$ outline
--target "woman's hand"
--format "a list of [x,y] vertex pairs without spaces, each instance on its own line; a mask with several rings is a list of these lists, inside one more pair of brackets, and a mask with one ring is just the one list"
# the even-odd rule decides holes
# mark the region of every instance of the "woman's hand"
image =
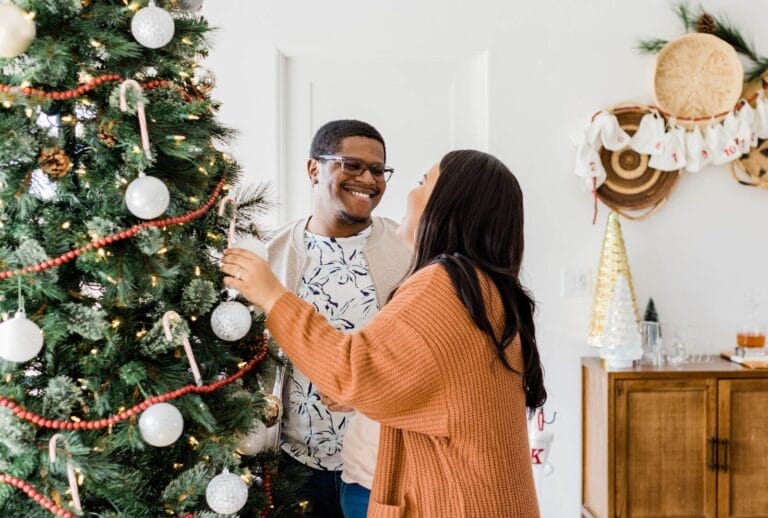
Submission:
[[321,401],[328,409],[334,412],[349,412],[354,410],[354,408],[337,403],[333,400],[327,396],[321,393],[317,393],[320,395]]
[[227,275],[224,279],[224,284],[239,291],[249,302],[262,308],[268,314],[275,303],[287,290],[273,274],[267,262],[257,255],[245,249],[227,249],[224,253],[220,270]]

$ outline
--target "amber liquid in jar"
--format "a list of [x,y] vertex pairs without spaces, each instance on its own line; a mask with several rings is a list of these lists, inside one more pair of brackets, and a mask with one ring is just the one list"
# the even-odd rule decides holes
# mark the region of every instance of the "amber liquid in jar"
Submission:
[[761,348],[765,346],[765,341],[766,337],[765,334],[760,334],[738,333],[737,336],[737,342],[738,346],[745,348]]

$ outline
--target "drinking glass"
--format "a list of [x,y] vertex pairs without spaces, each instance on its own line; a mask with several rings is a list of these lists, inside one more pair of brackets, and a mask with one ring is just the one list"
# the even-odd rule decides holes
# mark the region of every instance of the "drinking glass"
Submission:
[[648,321],[642,321],[640,324],[640,328],[643,353],[644,357],[654,365],[659,366],[662,364],[663,354],[660,338],[660,327],[658,322]]

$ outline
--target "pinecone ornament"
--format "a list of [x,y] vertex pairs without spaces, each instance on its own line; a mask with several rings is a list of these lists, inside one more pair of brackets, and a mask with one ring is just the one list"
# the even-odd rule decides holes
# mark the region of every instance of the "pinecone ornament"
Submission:
[[101,142],[105,144],[108,147],[112,147],[117,144],[117,139],[114,134],[113,130],[114,130],[115,121],[108,120],[101,123],[98,129],[97,136]]
[[697,32],[702,33],[711,34],[715,34],[717,30],[717,26],[715,18],[711,15],[707,13],[703,13],[697,18],[696,25]]
[[52,178],[62,178],[70,171],[73,165],[69,157],[62,148],[47,148],[42,150],[38,158],[38,164],[41,170]]

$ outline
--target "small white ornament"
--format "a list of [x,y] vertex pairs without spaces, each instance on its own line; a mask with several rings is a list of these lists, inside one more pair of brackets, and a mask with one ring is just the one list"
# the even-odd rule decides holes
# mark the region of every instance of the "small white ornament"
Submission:
[[183,418],[180,412],[174,405],[162,402],[151,406],[142,413],[139,419],[139,430],[144,441],[153,446],[162,447],[170,445],[177,441],[182,434],[184,425]]
[[213,478],[206,487],[206,500],[210,508],[215,512],[221,514],[232,514],[237,512],[245,506],[248,498],[248,488],[245,482],[238,476],[224,469],[222,473]]
[[264,423],[260,419],[255,419],[248,433],[239,437],[237,444],[237,451],[243,455],[251,456],[256,455],[262,452],[267,448],[270,432]]
[[226,341],[237,341],[244,337],[250,329],[252,322],[252,317],[247,307],[239,302],[235,301],[226,301],[220,303],[214,310],[211,316],[211,326],[216,336]]
[[24,309],[19,309],[16,313],[14,317],[0,323],[0,357],[6,361],[22,363],[30,360],[38,354],[43,346],[43,334],[40,328],[33,322],[27,319],[25,313]]
[[35,37],[36,33],[36,27],[30,14],[13,4],[3,2],[0,6],[0,57],[7,58],[13,58],[23,53],[28,49]]
[[203,0],[177,0],[176,5],[181,9],[188,11],[196,11],[202,8],[203,4]]
[[147,220],[153,219],[163,214],[168,207],[170,200],[170,194],[167,187],[162,181],[155,177],[145,175],[133,180],[129,185],[125,194],[125,198],[126,204],[131,213],[140,218]]
[[260,240],[254,238],[247,237],[238,240],[232,244],[232,248],[242,248],[250,251],[254,253],[266,261],[268,261],[268,251],[266,245]]
[[155,49],[163,47],[169,43],[173,38],[175,30],[175,25],[172,17],[169,12],[156,6],[154,1],[150,0],[149,5],[136,13],[131,20],[131,31],[136,41],[145,47]]

